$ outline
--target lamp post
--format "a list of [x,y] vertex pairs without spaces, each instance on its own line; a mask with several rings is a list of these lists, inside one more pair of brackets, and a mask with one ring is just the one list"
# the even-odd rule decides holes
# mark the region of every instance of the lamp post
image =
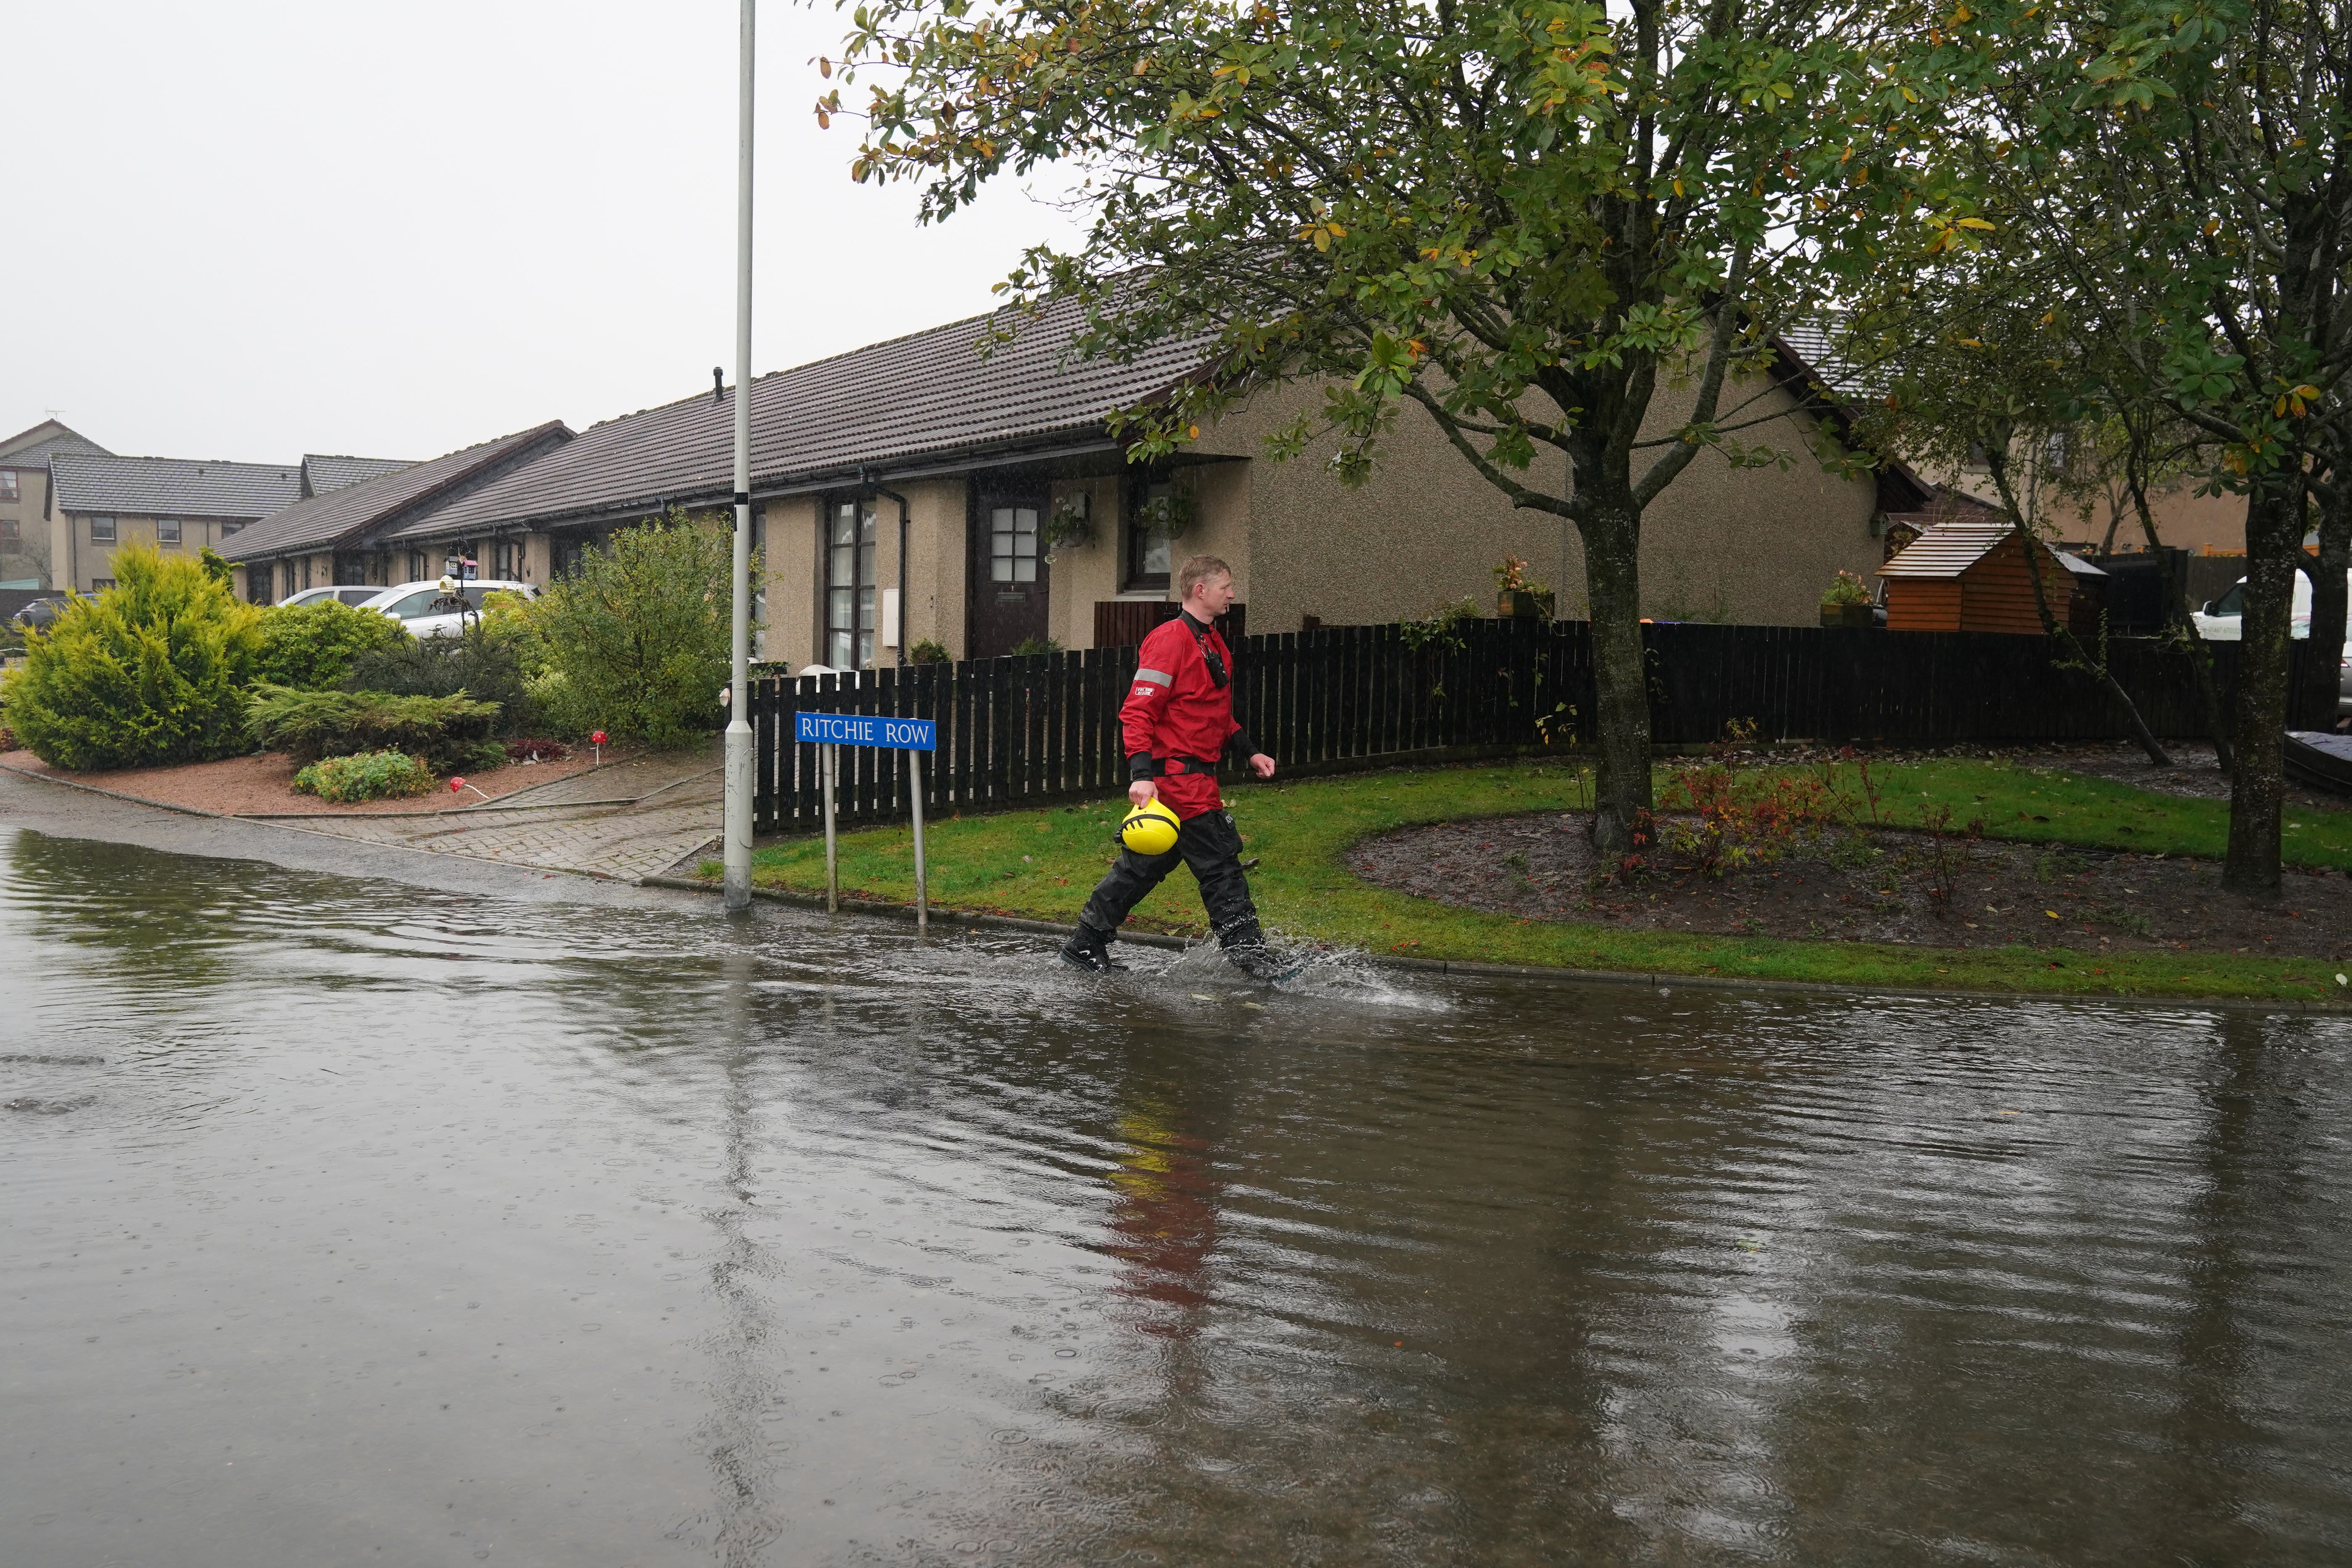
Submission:
[[738,237],[737,251],[737,381],[735,389],[733,494],[735,522],[732,560],[731,674],[724,758],[723,899],[728,910],[749,908],[755,739],[749,720],[748,680],[750,603],[751,469],[751,283],[755,0],[740,0]]

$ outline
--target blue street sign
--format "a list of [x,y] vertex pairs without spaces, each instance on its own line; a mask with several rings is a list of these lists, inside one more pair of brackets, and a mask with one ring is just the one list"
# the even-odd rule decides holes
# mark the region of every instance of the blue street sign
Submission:
[[935,721],[820,712],[796,711],[795,740],[806,743],[825,743],[929,752],[937,750]]

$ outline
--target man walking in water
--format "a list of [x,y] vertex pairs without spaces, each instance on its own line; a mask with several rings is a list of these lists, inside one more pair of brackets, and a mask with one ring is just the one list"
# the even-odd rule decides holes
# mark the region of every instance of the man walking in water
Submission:
[[1232,654],[1213,625],[1234,599],[1232,573],[1224,561],[1204,553],[1185,561],[1177,576],[1183,613],[1155,629],[1140,646],[1137,673],[1121,711],[1131,802],[1139,808],[1158,796],[1181,820],[1177,845],[1164,855],[1144,856],[1125,847],[1086,905],[1060,955],[1066,963],[1096,972],[1115,968],[1108,944],[1133,908],[1182,860],[1195,875],[1209,921],[1228,960],[1255,979],[1274,979],[1281,966],[1267,950],[1240,860],[1241,841],[1229,812],[1223,809],[1215,777],[1216,759],[1228,753],[1245,759],[1257,778],[1271,779],[1276,759],[1261,752],[1232,714]]

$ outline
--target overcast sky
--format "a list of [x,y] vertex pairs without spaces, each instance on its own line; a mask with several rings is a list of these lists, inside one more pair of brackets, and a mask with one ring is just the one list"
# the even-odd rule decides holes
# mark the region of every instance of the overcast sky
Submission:
[[[406,0],[399,5],[118,0],[106,5],[9,4],[0,141],[10,152],[10,217],[0,250],[0,436],[55,415],[115,452],[278,461],[313,451],[419,459],[553,417],[584,426],[707,388],[714,363],[732,374],[737,6],[729,0]],[[918,227],[912,192],[850,184],[856,122],[814,127],[815,55],[835,51],[845,20],[832,7],[761,6],[754,364],[760,374],[978,312],[1024,243],[1073,233],[1063,213],[1011,184],[942,227]]]

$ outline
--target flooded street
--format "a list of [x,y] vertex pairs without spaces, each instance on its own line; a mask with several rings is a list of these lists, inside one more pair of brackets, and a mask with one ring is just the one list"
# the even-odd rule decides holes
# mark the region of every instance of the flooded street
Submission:
[[1130,949],[1138,972],[1102,984],[1053,968],[1049,939],[999,933],[918,942],[898,925],[767,910],[735,926],[690,895],[599,907],[415,887],[0,828],[1,1562],[39,1568],[885,1563],[2317,1563],[2344,1562],[2352,1510],[2352,1021],[2065,1005],[1468,985],[1337,970],[1294,995],[1252,991],[1215,963]]

